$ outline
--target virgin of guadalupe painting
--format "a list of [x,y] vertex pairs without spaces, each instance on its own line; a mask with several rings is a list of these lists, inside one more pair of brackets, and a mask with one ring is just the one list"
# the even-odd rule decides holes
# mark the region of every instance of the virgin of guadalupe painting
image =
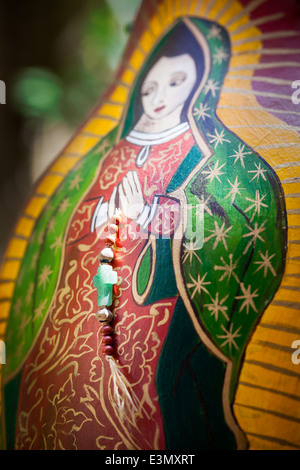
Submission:
[[[231,55],[231,46],[227,31],[212,21],[195,17],[184,17],[174,22],[154,47],[135,82],[121,123],[83,159],[50,200],[47,211],[38,221],[31,243],[26,252],[8,325],[7,348],[15,351],[5,369],[5,423],[7,447],[22,449],[212,449],[248,449],[247,439],[234,414],[233,405],[246,347],[260,318],[277,291],[284,271],[286,247],[286,213],[282,188],[276,173],[268,163],[219,119],[216,109]],[[139,403],[134,416],[120,416],[114,402],[111,368],[101,350],[101,332],[95,313],[97,309],[97,291],[92,283],[99,263],[98,258],[110,218],[117,207],[122,212],[122,230],[113,266],[118,275],[112,308],[115,317],[113,323],[116,361]],[[27,316],[19,323],[18,292],[26,293]],[[73,212],[66,218],[67,209]]]

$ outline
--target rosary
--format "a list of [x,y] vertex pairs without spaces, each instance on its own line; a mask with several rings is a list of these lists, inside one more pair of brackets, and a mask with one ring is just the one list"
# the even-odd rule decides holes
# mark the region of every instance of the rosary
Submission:
[[117,283],[118,276],[110,264],[114,258],[114,253],[111,247],[115,244],[118,234],[121,217],[120,211],[117,208],[115,215],[110,220],[108,228],[109,233],[104,240],[105,246],[100,253],[99,258],[100,265],[98,268],[97,273],[93,278],[93,284],[97,289],[97,305],[101,308],[96,312],[96,317],[102,325],[101,333],[103,337],[102,339],[103,347],[102,352],[106,355],[113,355],[114,351],[113,344],[113,330],[110,324],[114,318],[113,312],[106,307],[112,306],[112,301],[113,285]]
[[115,317],[113,313],[108,307],[112,306],[113,298],[113,285],[117,283],[118,277],[111,265],[114,258],[113,246],[116,242],[118,236],[121,219],[121,213],[119,209],[116,209],[115,213],[111,219],[108,228],[109,233],[104,240],[105,246],[99,254],[99,261],[100,265],[97,270],[97,274],[93,278],[93,286],[97,288],[97,304],[100,308],[95,315],[101,324],[102,344],[102,351],[109,363],[110,367],[113,386],[113,396],[114,400],[113,404],[117,411],[119,416],[122,421],[126,419],[135,425],[136,416],[140,412],[142,408],[138,398],[133,392],[132,387],[127,379],[120,369],[114,357],[113,336],[113,330],[111,323]]

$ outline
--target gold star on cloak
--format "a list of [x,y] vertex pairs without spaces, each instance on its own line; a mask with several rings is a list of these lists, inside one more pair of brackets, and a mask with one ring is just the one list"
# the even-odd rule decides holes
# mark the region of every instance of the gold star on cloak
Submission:
[[198,240],[197,239],[194,243],[193,240],[188,241],[190,242],[184,244],[183,261],[184,264],[188,259],[190,264],[191,263],[192,263],[194,256],[201,264],[202,262],[196,252],[199,248],[197,245]]
[[14,311],[14,313],[17,317],[18,316],[20,315],[20,311],[22,306],[22,300],[19,298],[18,298],[15,304]]
[[40,303],[38,307],[34,310],[34,320],[42,316],[43,315],[43,311],[46,307],[46,302],[47,304],[48,299],[45,299],[44,301]]
[[56,238],[55,242],[51,245],[50,244],[50,248],[53,250],[54,248],[54,252],[56,256],[57,250],[57,249],[61,248],[62,244],[62,235],[60,235],[60,236]]
[[55,220],[53,218],[49,221],[48,228],[48,232],[50,232],[54,231],[56,224]]
[[75,188],[77,190],[79,190],[80,183],[84,180],[81,178],[80,179],[80,175],[76,175],[69,186],[69,189],[73,190]]
[[275,253],[269,256],[268,251],[268,249],[265,254],[265,255],[260,251],[259,253],[261,257],[262,261],[255,261],[254,264],[258,264],[260,266],[253,272],[256,272],[263,268],[264,270],[264,278],[267,276],[268,272],[269,269],[275,278],[276,274],[276,272],[271,263],[271,259],[275,256]]
[[208,307],[206,308],[211,312],[211,316],[215,315],[214,316],[216,321],[218,321],[219,313],[219,312],[225,317],[228,322],[229,318],[226,312],[229,308],[222,304],[227,300],[228,296],[229,295],[225,296],[222,300],[219,300],[219,294],[217,291],[215,299],[211,298],[213,303],[209,304],[205,304],[204,307]]
[[237,345],[235,341],[235,339],[241,336],[242,335],[238,334],[241,328],[241,326],[235,331],[233,333],[233,324],[231,323],[229,330],[226,330],[226,329],[222,324],[221,327],[225,334],[223,335],[218,335],[217,337],[221,339],[225,339],[225,340],[221,345],[221,347],[225,346],[227,344],[229,345],[230,355],[232,351],[232,346],[234,346],[238,351],[239,347]]
[[244,254],[246,254],[249,248],[253,243],[255,247],[257,240],[263,241],[261,242],[265,243],[265,240],[259,235],[267,229],[264,226],[266,222],[266,219],[259,227],[257,222],[255,222],[254,227],[254,228],[246,224],[247,228],[251,229],[250,230],[250,231],[242,236],[243,238],[248,237],[252,237],[252,239],[247,245],[243,253]]
[[[231,203],[233,203],[234,202],[237,195],[239,195],[241,196],[240,190],[244,190],[246,188],[239,188],[240,182],[238,182],[238,177],[237,175],[233,184],[228,178],[227,180],[231,186],[231,187],[228,193],[225,197],[224,199],[226,199],[229,197],[231,197]],[[229,189],[228,187],[227,189]]]
[[110,148],[110,144],[108,140],[109,139],[104,139],[102,143],[99,145],[98,150],[101,153],[105,153],[108,148]]
[[239,296],[237,296],[234,298],[244,300],[239,310],[240,313],[245,307],[247,315],[249,312],[249,310],[250,306],[256,313],[257,309],[254,303],[253,299],[260,296],[257,293],[258,289],[255,289],[255,291],[251,293],[251,286],[250,284],[246,290],[244,283],[240,283],[240,286],[243,293],[243,295]]
[[228,277],[228,282],[231,278],[232,275],[236,281],[239,282],[238,276],[233,271],[237,268],[239,259],[234,263],[233,260],[233,255],[229,253],[229,263],[227,264],[222,256],[220,259],[223,264],[223,266],[215,265],[214,268],[215,271],[224,271],[224,272],[220,278],[219,281],[221,281],[227,277]]
[[231,226],[226,229],[225,228],[225,222],[223,223],[221,227],[219,227],[217,221],[214,221],[215,226],[215,230],[208,230],[213,233],[212,234],[204,239],[204,242],[208,241],[211,237],[216,237],[213,247],[213,250],[215,250],[219,242],[223,243],[225,249],[228,250],[228,247],[226,241],[226,237],[230,237],[227,233],[230,229],[231,231],[232,226]]
[[212,283],[208,281],[206,282],[204,282],[204,281],[207,275],[207,273],[206,272],[202,278],[201,277],[198,273],[197,278],[197,280],[195,280],[189,273],[189,275],[193,282],[187,285],[188,288],[194,288],[194,290],[191,296],[192,299],[198,291],[199,295],[200,294],[202,290],[208,294],[209,294],[208,290],[204,287],[204,285],[208,285]]
[[250,220],[251,221],[252,221],[257,213],[258,217],[260,214],[261,207],[269,208],[268,207],[268,205],[264,203],[263,202],[266,196],[266,194],[265,194],[262,196],[261,197],[258,190],[256,190],[255,199],[245,198],[245,200],[252,202],[254,203],[244,211],[246,213],[251,210],[254,209],[253,215],[252,216]]
[[34,284],[33,282],[31,283],[30,284],[26,294],[26,299],[25,299],[27,306],[31,302],[33,291],[34,293]]
[[49,281],[49,277],[53,272],[52,270],[51,272],[50,266],[44,266],[43,269],[42,273],[39,276],[39,282],[38,287],[43,286],[43,289],[45,289],[46,285]]
[[32,256],[31,263],[29,269],[31,270],[35,269],[36,265],[36,264],[38,260],[39,253],[37,252]]
[[68,208],[68,207],[72,206],[71,205],[68,198],[65,198],[61,203],[59,207],[59,208],[58,212],[62,214],[64,214]]

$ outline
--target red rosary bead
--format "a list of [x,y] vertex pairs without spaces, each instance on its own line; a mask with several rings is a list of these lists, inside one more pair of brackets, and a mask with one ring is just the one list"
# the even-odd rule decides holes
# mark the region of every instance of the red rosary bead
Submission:
[[112,355],[114,352],[114,348],[110,345],[104,345],[102,350],[105,355]]
[[109,230],[110,234],[116,235],[118,231],[118,226],[115,224],[110,224],[109,226]]
[[122,219],[121,216],[122,215],[113,215],[110,220],[111,223],[114,224],[118,225],[120,224]]
[[111,326],[109,325],[104,325],[101,330],[101,334],[102,332],[103,336],[110,335],[113,333],[113,330]]
[[115,244],[116,240],[116,235],[111,234],[107,236],[104,240],[105,244],[109,246],[111,246]]
[[109,335],[103,337],[103,343],[107,345],[112,345],[113,341],[113,340],[112,336],[107,336]]

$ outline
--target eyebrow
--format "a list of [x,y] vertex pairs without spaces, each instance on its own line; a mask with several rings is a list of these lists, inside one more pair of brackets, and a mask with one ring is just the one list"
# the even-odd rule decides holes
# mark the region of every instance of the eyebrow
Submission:
[[157,86],[157,82],[156,82],[152,80],[152,81],[143,82],[143,83],[140,90],[141,90],[140,92],[142,93],[146,92],[149,87],[153,86]]
[[171,76],[182,75],[187,75],[187,73],[183,70],[179,71],[177,71],[172,73]]
[[146,79],[143,83],[144,86],[144,84],[147,85],[156,84],[157,82],[153,80],[148,81],[148,79],[146,82]]
[[[145,80],[142,84],[141,90],[143,90],[143,88],[153,85],[157,85],[158,83],[157,81],[153,80]],[[180,69],[170,73],[170,78],[173,78],[177,76],[175,75],[187,75],[187,72],[184,70]]]

